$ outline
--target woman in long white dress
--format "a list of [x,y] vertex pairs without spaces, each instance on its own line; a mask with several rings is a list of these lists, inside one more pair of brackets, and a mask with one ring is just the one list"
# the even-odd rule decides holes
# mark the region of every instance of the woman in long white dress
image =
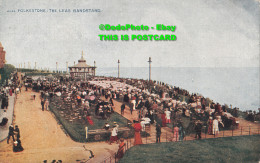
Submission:
[[219,133],[219,129],[218,124],[219,121],[215,118],[213,121],[213,135],[217,135]]
[[166,123],[171,123],[171,118],[170,120],[171,114],[171,113],[168,108],[165,112],[166,116]]

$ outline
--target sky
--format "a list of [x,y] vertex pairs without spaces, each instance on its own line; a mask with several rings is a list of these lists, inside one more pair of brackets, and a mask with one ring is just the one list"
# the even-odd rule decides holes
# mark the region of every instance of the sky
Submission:
[[[156,0],[133,0],[129,1],[121,0],[90,0],[86,1],[80,0],[76,1],[42,0],[0,0],[0,40],[6,52],[6,57],[7,63],[17,66],[22,63],[26,63],[26,68],[29,61],[32,66],[37,62],[37,67],[46,68],[55,68],[58,61],[58,68],[65,68],[67,62],[71,65],[81,57],[82,50],[89,66],[96,60],[97,67],[116,67],[118,58],[122,67],[144,67],[148,66],[148,57],[152,58],[152,66],[157,67],[259,67],[259,22],[260,18],[259,9],[259,1],[253,0],[249,0],[245,1],[241,0],[169,0],[160,1]],[[177,36],[177,41],[100,41],[99,34],[112,35],[118,35],[125,34],[129,35],[160,34],[173,34]],[[158,24],[176,26],[175,32],[154,30],[144,31],[102,31],[98,28],[100,24],[121,25],[129,24],[138,25],[146,25],[150,27],[154,27]],[[49,12],[45,13],[18,12],[18,9],[61,9],[98,9],[102,12],[76,13],[71,12],[65,13],[58,12],[54,13]]]

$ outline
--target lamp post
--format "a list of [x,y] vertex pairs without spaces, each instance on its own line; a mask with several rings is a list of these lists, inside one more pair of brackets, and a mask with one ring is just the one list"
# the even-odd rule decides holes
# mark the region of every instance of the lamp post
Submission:
[[68,62],[66,62],[66,73],[68,73]]
[[58,62],[56,62],[56,73],[58,73]]
[[117,64],[118,62],[118,79],[120,76],[120,60],[118,60]]
[[96,68],[96,61],[94,61],[94,76],[96,76],[95,70]]
[[148,60],[149,64],[149,82],[151,79],[151,64],[152,60],[151,62],[151,57],[149,57],[149,62]]

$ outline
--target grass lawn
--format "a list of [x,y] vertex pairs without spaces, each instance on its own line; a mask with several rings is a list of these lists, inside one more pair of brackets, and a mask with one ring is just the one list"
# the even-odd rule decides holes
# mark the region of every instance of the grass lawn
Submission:
[[[54,113],[55,117],[60,124],[61,124],[64,131],[66,133],[75,141],[80,142],[104,141],[110,136],[111,131],[108,131],[108,133],[103,133],[97,132],[93,134],[93,133],[88,135],[88,139],[86,139],[86,134],[85,127],[88,127],[88,131],[93,130],[101,129],[104,127],[105,123],[109,123],[111,128],[113,127],[115,121],[119,126],[119,130],[118,134],[119,138],[123,137],[126,138],[130,138],[134,136],[134,132],[132,128],[128,124],[130,121],[116,112],[112,113],[110,117],[111,118],[103,119],[99,116],[95,116],[95,112],[94,110],[95,106],[92,106],[90,110],[91,118],[94,124],[90,125],[86,119],[84,118],[79,119],[75,114],[77,109],[67,108],[64,102],[61,97],[57,97],[55,96],[50,104],[50,110]],[[130,128],[128,134],[123,134],[126,132],[122,130],[120,130],[121,127],[128,127]],[[150,136],[149,134],[145,132],[141,132],[142,137],[143,136]],[[72,122],[68,120],[72,119],[67,117],[72,117],[76,118],[72,121],[74,122]],[[95,138],[95,135],[100,135],[98,139]]]
[[258,162],[260,158],[260,136],[258,135],[256,136],[249,136],[231,137],[211,139],[207,139],[194,141],[178,142],[173,142],[154,144],[141,145],[133,147],[126,152],[124,157],[118,162],[123,163],[140,163],[138,162],[147,163],[174,162],[230,162],[236,163],[241,162]]
[[[61,123],[66,132],[69,134],[74,141],[82,142],[86,142],[86,134],[85,127],[88,127],[88,130],[92,130],[99,129],[103,128],[103,127],[106,122],[110,124],[111,128],[113,126],[113,122],[117,122],[120,128],[121,127],[127,127],[128,125],[128,120],[116,112],[112,114],[111,115],[110,119],[103,119],[105,120],[95,117],[97,116],[91,116],[92,119],[94,123],[94,125],[89,125],[86,120],[76,121],[72,123],[70,122],[62,116],[61,116],[59,111],[60,111],[57,107],[50,105],[50,109],[55,115],[55,116],[59,122],[60,123]],[[92,115],[94,115],[94,110],[92,109],[91,110]]]
[[[118,122],[116,123],[120,126],[118,127],[126,127],[128,126],[128,122],[130,122],[130,121],[116,112],[112,113],[109,119],[107,119],[97,118],[96,116],[92,116],[92,119],[94,123],[94,125],[88,125],[89,129],[89,130],[93,130],[103,128],[105,123],[109,123],[110,127],[113,127],[113,122]],[[91,109],[91,114],[94,115],[94,109]]]

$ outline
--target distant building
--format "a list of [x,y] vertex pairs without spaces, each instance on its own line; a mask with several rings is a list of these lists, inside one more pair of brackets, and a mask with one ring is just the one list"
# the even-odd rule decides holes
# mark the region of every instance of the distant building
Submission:
[[83,56],[83,52],[82,50],[82,55],[80,59],[78,60],[78,64],[77,64],[73,66],[69,67],[70,76],[73,78],[77,78],[86,79],[89,77],[95,76],[95,69],[96,69],[95,65],[93,66],[89,66],[91,65],[86,64],[86,61]]
[[3,68],[5,64],[6,60],[5,61],[5,56],[6,52],[2,49],[4,49],[0,41],[0,68]]

